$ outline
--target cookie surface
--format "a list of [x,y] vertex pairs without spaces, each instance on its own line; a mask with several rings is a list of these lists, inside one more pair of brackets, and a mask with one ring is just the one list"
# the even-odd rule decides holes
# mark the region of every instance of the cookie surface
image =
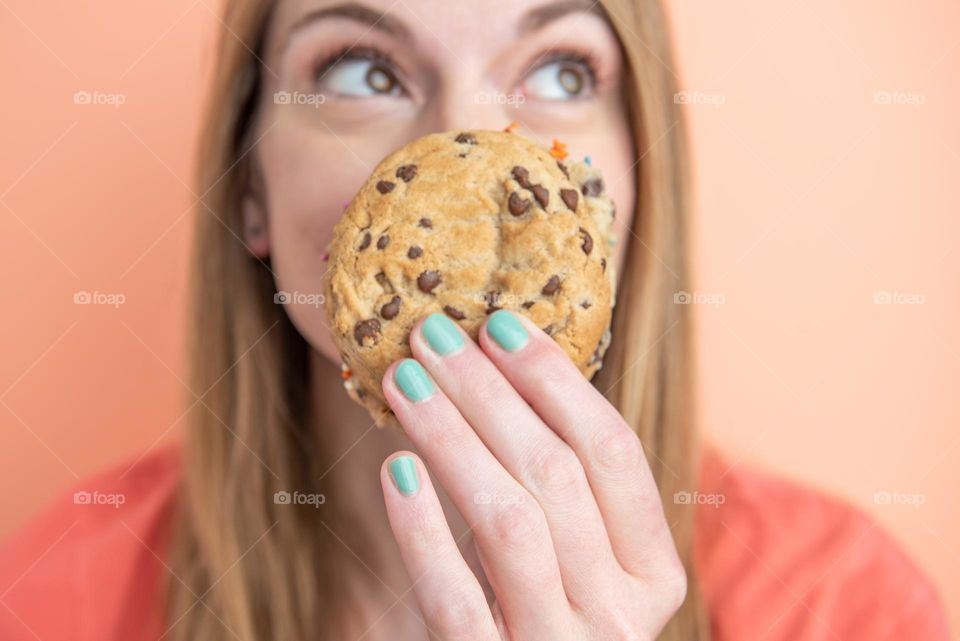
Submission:
[[485,317],[500,307],[525,315],[554,338],[588,379],[599,369],[608,341],[615,282],[612,255],[614,209],[598,173],[586,164],[558,161],[550,152],[520,134],[477,130],[433,134],[420,138],[383,159],[360,190],[335,228],[325,280],[326,309],[334,340],[342,355],[345,384],[350,395],[367,408],[380,426],[396,424],[381,391],[381,377],[392,362],[410,355],[409,334],[417,319],[435,312],[445,313],[475,339]]

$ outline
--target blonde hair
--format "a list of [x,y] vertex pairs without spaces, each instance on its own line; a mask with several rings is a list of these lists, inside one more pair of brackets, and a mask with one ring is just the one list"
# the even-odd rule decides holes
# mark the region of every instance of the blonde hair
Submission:
[[[273,3],[253,0],[227,0],[218,50],[217,65],[200,141],[198,181],[202,197],[194,240],[189,353],[191,389],[207,392],[188,412],[183,493],[170,562],[177,579],[169,583],[168,636],[180,641],[236,638],[254,640],[331,638],[358,615],[360,596],[349,583],[358,562],[333,533],[350,528],[351,514],[329,500],[322,510],[274,504],[274,492],[292,489],[334,495],[321,480],[333,456],[310,423],[308,345],[273,298],[275,287],[269,265],[254,258],[242,242],[241,198],[249,179],[260,72],[258,56]],[[672,96],[676,94],[666,20],[658,0],[603,0],[612,25],[619,34],[628,69],[625,86],[636,151],[636,209],[632,232],[618,231],[628,243],[613,323],[613,338],[603,369],[593,381],[640,436],[660,491],[673,536],[688,573],[688,598],[658,638],[674,641],[708,640],[709,630],[693,561],[694,510],[673,501],[675,492],[695,489],[699,457],[694,431],[689,306],[672,304],[675,291],[689,289],[686,259],[688,186],[685,128]],[[350,539],[353,551],[376,554],[363,540]]]

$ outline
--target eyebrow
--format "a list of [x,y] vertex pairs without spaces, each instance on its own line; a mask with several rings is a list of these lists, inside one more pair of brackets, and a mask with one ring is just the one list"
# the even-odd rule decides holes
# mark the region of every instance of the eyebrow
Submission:
[[[288,31],[288,35],[293,33],[311,23],[324,18],[341,18],[353,21],[401,39],[410,39],[411,35],[410,30],[397,17],[376,10],[356,2],[348,2],[308,12],[297,20]],[[603,16],[604,12],[599,0],[563,0],[538,7],[527,12],[520,20],[519,33],[525,34],[542,28],[551,22],[571,13],[589,13]]]
[[523,34],[541,29],[549,23],[572,13],[585,13],[605,16],[604,11],[599,0],[563,0],[558,2],[554,2],[531,10],[520,19],[519,33]]
[[308,24],[324,18],[344,18],[367,26],[371,29],[377,30],[399,38],[409,39],[411,34],[408,28],[396,17],[373,9],[362,4],[349,2],[311,11],[298,19],[288,31],[288,36]]

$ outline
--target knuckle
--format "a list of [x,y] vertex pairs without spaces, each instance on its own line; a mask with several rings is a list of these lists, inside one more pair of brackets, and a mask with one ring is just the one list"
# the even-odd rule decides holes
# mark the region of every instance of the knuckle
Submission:
[[511,548],[535,546],[539,544],[544,528],[544,516],[538,505],[532,500],[521,500],[497,506],[493,511],[490,522],[490,536],[495,544],[507,546]]
[[579,459],[569,447],[563,446],[548,447],[534,457],[530,465],[531,480],[542,496],[547,499],[559,499],[577,492],[582,489],[585,483],[585,472]]
[[593,449],[593,457],[600,471],[613,475],[621,475],[637,468],[643,460],[643,448],[638,436],[628,427],[623,426],[605,430],[596,439]]
[[457,638],[468,638],[468,634],[482,628],[482,613],[486,607],[485,603],[469,592],[455,587],[450,587],[443,592],[443,598],[430,600],[426,603],[421,602],[425,619],[431,623],[431,627],[435,629],[446,637]]

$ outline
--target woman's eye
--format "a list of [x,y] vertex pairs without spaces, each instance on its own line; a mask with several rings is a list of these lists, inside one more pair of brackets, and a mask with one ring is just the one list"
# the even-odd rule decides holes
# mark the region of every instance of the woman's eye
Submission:
[[548,100],[562,100],[581,97],[590,89],[591,75],[582,63],[570,61],[554,61],[540,67],[528,76],[524,83],[524,94]]
[[324,72],[318,81],[321,93],[327,91],[340,95],[358,97],[378,95],[397,95],[400,90],[400,84],[392,70],[382,62],[360,58],[348,58],[335,63]]

